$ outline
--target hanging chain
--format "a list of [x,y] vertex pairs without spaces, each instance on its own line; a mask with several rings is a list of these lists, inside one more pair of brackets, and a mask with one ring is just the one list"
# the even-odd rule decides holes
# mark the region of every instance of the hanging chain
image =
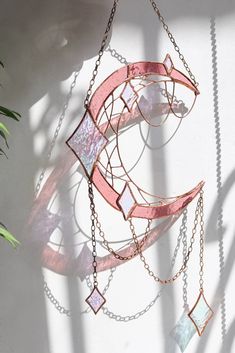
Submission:
[[92,183],[89,179],[88,181],[88,191],[90,202],[91,218],[90,216],[91,221],[91,225],[92,249],[93,263],[92,261],[93,269],[93,281],[94,287],[97,287],[98,286],[97,275],[97,264],[96,257],[97,259],[96,244],[96,239],[95,232],[96,228],[95,221],[95,207],[93,190]]
[[[123,316],[123,315],[116,314],[108,309],[107,307],[103,306],[101,309],[104,315],[108,316],[111,319],[122,322],[127,322],[138,319],[149,311],[160,297],[164,289],[161,289],[152,301],[143,309],[134,314],[130,315]],[[47,297],[59,312],[60,314],[64,314],[68,316],[72,316],[70,310],[64,308],[55,297],[52,293],[46,282],[44,280],[44,290]],[[182,225],[181,225],[176,247],[174,253],[171,264],[171,269],[173,269],[175,262],[180,246],[181,238],[183,241],[183,237],[187,229],[186,225],[187,221],[187,209],[185,209],[183,213]],[[116,269],[117,268],[112,268],[109,275],[107,284],[102,292],[104,296],[109,288],[110,284],[113,279],[113,275]],[[90,276],[86,276],[86,282],[88,287],[92,292],[93,288],[93,285],[90,279]],[[83,314],[89,313],[91,309],[89,307],[81,313]]]
[[[117,314],[108,309],[107,307],[103,306],[102,309],[103,313],[111,319],[122,322],[130,322],[130,321],[138,319],[149,311],[160,297],[162,294],[165,288],[161,288],[161,289],[157,294],[153,300],[143,309],[134,314],[125,316]],[[177,239],[177,244],[174,251],[173,257],[171,263],[171,270],[174,267],[178,253],[180,246],[181,240],[183,243],[183,237],[186,236],[187,226],[186,227],[187,221],[187,210],[186,208],[183,212],[182,225],[181,223],[179,235]]]
[[[104,53],[107,42],[108,36],[111,29],[114,18],[119,0],[114,0],[113,6],[110,15],[108,22],[101,45],[98,55],[98,58],[95,63],[95,66],[86,96],[84,103],[85,110],[89,105],[90,98],[92,94],[92,89],[95,83],[95,80],[98,73],[98,69],[101,63],[101,59]],[[179,47],[176,42],[173,35],[170,31],[168,26],[165,21],[164,17],[161,14],[158,6],[155,1],[149,0],[162,25],[174,47],[174,48],[178,55],[195,86],[198,86],[199,84],[196,79],[185,59],[183,54],[181,52]],[[115,49],[111,49],[109,46],[108,51],[110,51],[112,56],[116,58],[121,62],[126,65],[128,64],[127,60],[123,57],[118,54]]]
[[204,268],[204,222],[203,201],[203,192],[202,190],[200,194],[201,195],[201,199],[200,218],[200,252],[199,254],[200,262],[199,279],[200,291],[203,292],[203,286],[204,280],[203,282]]
[[[171,95],[167,90],[161,87],[159,83],[156,83],[156,87],[157,86],[160,93],[164,98],[171,98],[169,99],[173,102],[171,103],[181,104],[185,105],[183,101],[178,99],[175,95]],[[108,46],[105,52],[109,52],[111,56],[115,58],[121,63],[126,65],[130,64],[125,57],[122,56],[122,55],[109,45]]]
[[109,44],[106,50],[106,52],[109,52],[111,56],[118,60],[121,64],[124,64],[127,65],[131,63],[127,61],[127,59],[118,52],[117,53],[116,49],[112,48]]
[[[105,286],[102,292],[102,294],[104,297],[109,288],[114,276],[113,275],[116,270],[116,267],[112,268],[111,268],[109,277],[108,278],[107,284]],[[93,288],[92,283],[90,279],[90,277],[88,274],[85,278],[87,285],[90,290],[91,292]]]
[[146,228],[144,237],[140,240],[140,243],[137,239],[138,243],[138,247],[136,246],[132,253],[128,256],[122,256],[119,254],[113,249],[110,246],[101,227],[101,224],[98,219],[98,215],[96,211],[94,214],[94,215],[96,222],[96,226],[98,230],[100,237],[103,239],[102,242],[105,248],[117,259],[123,261],[127,261],[135,257],[139,252],[139,248],[142,248],[148,237],[150,230],[151,221],[149,221],[147,228]]
[[[108,37],[116,11],[119,0],[114,0],[112,9],[98,55],[98,59],[96,60],[92,78],[90,82],[86,97],[84,102],[84,106],[87,110],[92,92],[92,91],[101,61],[102,56],[103,56]],[[93,252],[92,250],[94,272],[93,276],[94,282],[94,286],[98,286],[97,277],[97,264],[96,259],[97,255],[96,250],[95,224],[99,223],[94,209],[93,192],[91,183],[89,180],[88,185],[89,196],[91,203],[91,219],[92,223],[91,228]],[[195,77],[191,71],[174,38],[163,18],[158,7],[154,1],[150,0],[154,10],[168,35],[168,36],[180,58],[183,63],[185,68],[193,82],[197,87],[198,83]],[[72,94],[73,88],[75,87],[77,78],[79,72],[75,71],[74,78],[61,115],[49,148],[47,159],[50,159],[67,110]],[[175,280],[185,270],[191,252],[197,225],[196,218],[195,219],[193,232],[187,254],[181,269],[172,279],[163,281],[156,277],[156,281],[163,283],[169,283]],[[51,302],[61,314],[71,315],[69,311],[62,307],[53,295],[46,282],[44,280],[44,291],[46,295]],[[201,230],[200,235],[200,287],[202,290],[203,280],[202,278],[203,274],[203,249],[204,251],[203,242],[203,234]],[[133,231],[133,236],[141,258],[145,260],[141,250],[143,240],[146,238],[149,231],[150,224],[148,223],[145,234],[145,237],[139,242],[134,230]],[[35,195],[37,195],[41,187],[41,184],[45,176],[46,168],[44,168],[40,174],[38,182],[36,186]],[[112,55],[124,64],[128,64],[124,57],[119,56],[116,51],[110,50]],[[151,276],[155,277],[146,262],[145,266]],[[154,300],[148,309],[154,304],[155,300]],[[201,215],[201,222],[203,225],[203,220]],[[102,230],[98,228],[101,233],[103,234]],[[115,251],[110,248],[112,253]]]
[[186,61],[184,56],[181,52],[179,46],[178,46],[174,37],[165,21],[165,20],[161,13],[159,8],[154,0],[149,0],[162,25],[174,47],[175,51],[177,52],[179,57],[182,62],[192,81],[194,82],[195,86],[198,86],[199,84],[196,79],[194,75],[189,67],[188,63]]
[[[198,200],[196,209],[195,213],[194,226],[192,231],[192,235],[190,239],[190,244],[188,249],[187,254],[179,271],[172,277],[164,280],[159,277],[156,275],[154,273],[150,268],[149,264],[147,262],[145,257],[142,252],[140,246],[139,248],[139,252],[140,258],[144,265],[144,267],[147,271],[150,276],[157,282],[161,283],[162,284],[170,284],[174,282],[182,273],[186,268],[191,253],[193,249],[193,245],[195,241],[195,237],[197,230],[198,221],[200,216],[200,212],[202,201],[202,197],[201,194]],[[135,232],[135,228],[133,224],[131,218],[129,221],[132,234],[134,242],[135,242],[137,247],[139,243]]]
[[84,102],[84,106],[86,110],[87,109],[89,104],[90,98],[92,94],[92,89],[94,85],[96,77],[98,73],[98,69],[100,65],[102,56],[103,56],[107,42],[108,37],[113,21],[116,11],[119,0],[114,0],[113,6],[111,11],[107,26],[105,32],[101,45],[98,55],[98,58],[95,63],[95,69],[94,67],[92,78],[90,82],[86,97]]
[[[186,310],[187,309],[189,308],[188,301],[188,295],[187,291],[188,285],[188,277],[187,270],[188,268],[187,265],[183,271],[183,275],[182,279],[183,285],[183,306]],[[183,260],[185,261],[187,254],[187,227],[185,223],[184,228],[182,231],[183,233],[182,239],[183,247]]]

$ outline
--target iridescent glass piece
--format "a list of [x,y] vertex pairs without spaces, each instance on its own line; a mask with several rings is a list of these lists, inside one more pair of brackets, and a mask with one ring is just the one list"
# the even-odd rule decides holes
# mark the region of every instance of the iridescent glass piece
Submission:
[[94,166],[101,152],[107,143],[107,139],[99,130],[88,112],[87,111],[84,117],[78,127],[67,143],[79,159],[89,177],[91,176]]
[[171,72],[173,68],[173,63],[171,58],[169,54],[168,53],[163,63],[166,69],[168,74],[171,73]]
[[201,336],[205,329],[209,321],[213,315],[213,312],[207,303],[205,298],[203,292],[201,292],[198,298],[196,303],[193,308],[188,315],[194,324],[198,332],[199,336]]
[[123,214],[125,219],[128,219],[129,217],[131,212],[136,204],[136,201],[128,184],[127,182],[117,202],[118,206],[119,206]]
[[105,299],[99,291],[97,287],[94,287],[94,288],[90,295],[86,300],[86,301],[91,308],[94,312],[96,315],[98,311],[99,311],[106,301]]
[[138,97],[138,96],[134,89],[130,84],[131,83],[127,83],[122,93],[122,98],[127,106],[129,110],[131,110],[133,105],[133,104]]

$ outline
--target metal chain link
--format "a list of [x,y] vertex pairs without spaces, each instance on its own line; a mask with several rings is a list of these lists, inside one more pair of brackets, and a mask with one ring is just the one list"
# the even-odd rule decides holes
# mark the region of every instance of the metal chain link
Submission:
[[[164,288],[162,288],[158,293],[154,299],[142,310],[132,315],[127,315],[125,316],[118,314],[115,313],[104,306],[102,308],[103,313],[111,319],[122,322],[127,322],[138,319],[140,317],[147,313],[153,306],[160,297],[164,290]],[[171,263],[171,270],[172,270],[175,264],[179,249],[180,248],[181,240],[183,240],[184,233],[186,232],[187,228],[186,223],[187,225],[187,210],[186,208],[183,212],[182,225],[181,223],[179,235],[177,239],[177,243],[174,251],[173,256]]]
[[[104,51],[116,11],[117,5],[120,0],[114,0],[114,2],[104,36],[102,41],[100,50],[95,65],[92,78],[90,82],[86,97],[84,103],[85,108],[88,107],[90,98],[92,93],[92,89],[94,85],[95,81]],[[198,83],[192,73],[179,48],[162,15],[161,14],[159,9],[154,1],[150,0],[154,10],[157,14],[168,36],[180,58],[183,63],[186,70],[189,73],[190,77],[197,87]],[[77,78],[79,72],[76,71],[74,75],[74,79],[72,84],[68,95],[61,115],[57,126],[47,155],[47,159],[50,159],[60,130],[72,95],[73,88],[75,87]],[[63,314],[70,315],[69,311],[61,306],[52,293],[47,284],[44,280],[44,291],[47,297],[60,313]],[[96,246],[95,234],[94,233],[92,239],[93,251],[93,265],[96,271],[97,264],[96,259]],[[37,195],[41,187],[41,184],[45,175],[46,167],[45,167],[40,174],[38,182],[36,186],[35,195]],[[116,51],[112,50],[110,54],[119,60],[124,64],[128,64],[124,57],[118,55]],[[190,248],[192,252],[193,239],[192,235],[189,248],[185,261],[182,267],[183,272],[185,268],[189,257]],[[133,316],[133,319],[138,317],[150,309],[157,299],[157,296],[154,301],[153,301],[147,306],[145,310]],[[98,284],[97,279],[97,273],[95,270],[94,279],[94,285]],[[94,219],[91,215],[92,224],[91,229],[93,234],[94,232]],[[203,267],[200,260],[200,275],[204,274],[203,273]],[[138,242],[139,252],[141,242],[139,243],[136,234],[136,246]],[[201,275],[200,280],[200,285],[203,284],[202,277]],[[107,310],[106,314],[113,314]],[[92,212],[92,206],[91,209]]]
[[203,282],[204,268],[204,221],[203,202],[203,191],[201,191],[201,199],[200,218],[200,249],[199,256],[200,262],[199,279],[200,291],[203,292],[203,288],[204,280]]
[[[114,18],[119,0],[114,0],[113,6],[110,15],[107,26],[105,32],[98,55],[98,58],[95,63],[95,66],[86,96],[84,103],[85,110],[89,105],[90,98],[92,94],[92,89],[95,83],[95,80],[98,73],[98,69],[101,63],[101,59],[104,53],[107,42],[108,36],[111,29]],[[196,79],[185,59],[184,56],[180,50],[173,35],[170,31],[168,26],[163,16],[161,15],[160,10],[155,1],[149,0],[162,25],[174,47],[174,48],[178,55],[195,86],[198,86],[199,84]],[[125,58],[118,54],[115,49],[107,49],[110,51],[112,56],[118,59],[122,63],[127,65],[128,63]]]
[[128,62],[126,58],[116,51],[116,49],[112,48],[109,44],[107,48],[106,47],[106,52],[109,52],[111,55],[113,57],[119,61],[121,63],[127,65],[131,63],[132,62]]
[[[183,275],[182,279],[183,285],[183,303],[184,303],[183,307],[186,309],[190,308],[189,307],[188,302],[188,295],[187,291],[188,285],[188,277],[187,270],[188,268],[187,265],[183,271]],[[187,226],[185,222],[182,230],[183,236],[182,234],[183,252],[183,261],[185,261],[187,254]]]
[[[188,248],[187,254],[179,271],[172,277],[164,280],[159,277],[156,275],[154,273],[150,268],[149,264],[147,262],[145,257],[142,252],[140,246],[139,248],[139,252],[140,258],[144,265],[144,267],[147,271],[150,276],[157,282],[161,283],[162,284],[170,284],[174,282],[182,273],[186,268],[191,253],[193,249],[193,245],[195,241],[195,237],[197,230],[198,220],[199,220],[202,201],[202,197],[201,194],[198,200],[196,209],[195,213],[194,226],[192,230],[192,235],[190,239],[190,244]],[[135,241],[137,248],[138,246],[138,240],[135,232],[135,228],[133,224],[131,219],[129,220],[130,226],[130,227],[133,237],[134,243]]]
[[95,219],[96,221],[95,214],[95,207],[93,189],[93,185],[91,181],[92,180],[88,180],[88,193],[90,201],[90,207],[91,213],[90,220],[91,218],[91,223],[92,249],[93,263],[92,261],[93,271],[93,283],[94,287],[97,287],[98,286],[97,275],[97,264],[96,257],[97,259],[96,244],[96,239],[95,232],[96,228]]
[[[132,315],[128,315],[124,316],[116,314],[108,309],[107,307],[103,306],[101,309],[104,315],[108,316],[111,319],[122,322],[128,322],[137,319],[147,313],[153,306],[160,297],[164,289],[161,289],[153,300],[142,310]],[[177,244],[174,251],[173,257],[171,263],[171,269],[173,269],[180,246],[181,238],[183,241],[183,237],[187,229],[186,225],[187,221],[187,209],[184,209],[183,215],[182,224],[180,228],[180,233],[177,240]],[[44,290],[47,296],[50,301],[61,314],[66,314],[67,316],[71,316],[71,312],[63,307],[51,292],[51,291],[48,287],[46,282],[44,282]],[[113,279],[113,275],[117,268],[112,268],[109,275],[107,284],[102,292],[102,295],[105,295],[110,286],[110,284]],[[90,276],[86,276],[86,282],[88,287],[92,292],[93,285],[90,279]],[[82,314],[89,313],[92,308],[88,307]]]
[[[175,95],[171,95],[167,90],[161,87],[159,83],[156,83],[156,87],[157,86],[160,93],[163,97],[172,100],[172,103],[181,104],[182,104],[185,106],[184,102],[176,97]],[[124,57],[115,49],[108,45],[106,52],[109,52],[111,56],[115,58],[121,63],[126,65],[130,64],[125,57]]]
[[84,103],[85,110],[86,109],[87,109],[89,104],[90,98],[92,94],[92,89],[94,85],[96,77],[98,73],[98,69],[100,65],[102,56],[103,56],[108,37],[113,21],[116,11],[117,5],[119,1],[120,0],[114,0],[113,6],[111,11],[107,26],[105,32],[101,45],[98,55],[98,58],[95,63],[95,69],[94,67],[92,78],[90,82],[89,86]]
[[138,247],[136,246],[132,253],[128,256],[122,256],[119,254],[113,249],[110,246],[101,227],[101,224],[98,219],[98,215],[96,211],[94,214],[94,215],[96,222],[96,226],[98,230],[100,236],[103,240],[102,239],[102,243],[104,246],[115,258],[119,260],[126,261],[131,259],[138,255],[139,251],[138,249],[139,248],[142,248],[146,241],[148,237],[150,230],[151,221],[148,222],[148,226],[146,228],[144,237],[140,240],[140,243],[137,239],[138,243]]
[[199,84],[196,79],[194,75],[189,67],[188,63],[186,61],[184,56],[181,52],[179,47],[173,35],[169,29],[169,26],[167,25],[165,20],[161,13],[159,8],[154,0],[149,0],[153,8],[159,19],[162,24],[163,28],[166,32],[170,40],[173,45],[175,50],[178,54],[178,55],[184,66],[195,86],[198,86]]

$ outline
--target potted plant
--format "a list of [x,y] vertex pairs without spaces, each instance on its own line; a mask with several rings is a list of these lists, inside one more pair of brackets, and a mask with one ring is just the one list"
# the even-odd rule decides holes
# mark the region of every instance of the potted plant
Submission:
[[[9,118],[19,121],[20,115],[20,114],[14,111],[4,107],[0,105],[0,157],[4,156],[7,157],[7,156],[4,150],[4,145],[6,147],[5,148],[9,148],[8,144],[8,140],[7,140],[9,133],[8,129],[4,121],[4,119]],[[19,243],[17,239],[10,233],[1,221],[0,222],[0,236],[1,236],[7,240],[13,247],[16,247]],[[4,67],[3,63],[0,60],[0,66]]]

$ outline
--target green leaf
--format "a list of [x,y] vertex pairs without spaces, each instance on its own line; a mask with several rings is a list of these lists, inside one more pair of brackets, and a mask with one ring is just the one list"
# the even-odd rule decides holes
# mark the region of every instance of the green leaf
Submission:
[[3,115],[4,115],[17,121],[19,121],[19,119],[21,116],[20,114],[14,111],[12,111],[4,107],[0,106],[0,114]]
[[0,67],[1,65],[4,69],[4,65],[0,60]]
[[0,122],[0,136],[2,136],[5,141],[7,147],[9,148],[7,140],[7,136],[5,135],[9,135],[9,132],[7,128],[4,124]]
[[6,126],[2,123],[0,121],[0,129],[4,134],[5,135],[9,135],[9,131]]
[[7,147],[8,149],[9,147],[8,142],[6,137],[3,131],[0,130],[0,135],[4,140]]
[[21,243],[6,229],[2,227],[0,227],[0,235],[6,240],[15,248]]

